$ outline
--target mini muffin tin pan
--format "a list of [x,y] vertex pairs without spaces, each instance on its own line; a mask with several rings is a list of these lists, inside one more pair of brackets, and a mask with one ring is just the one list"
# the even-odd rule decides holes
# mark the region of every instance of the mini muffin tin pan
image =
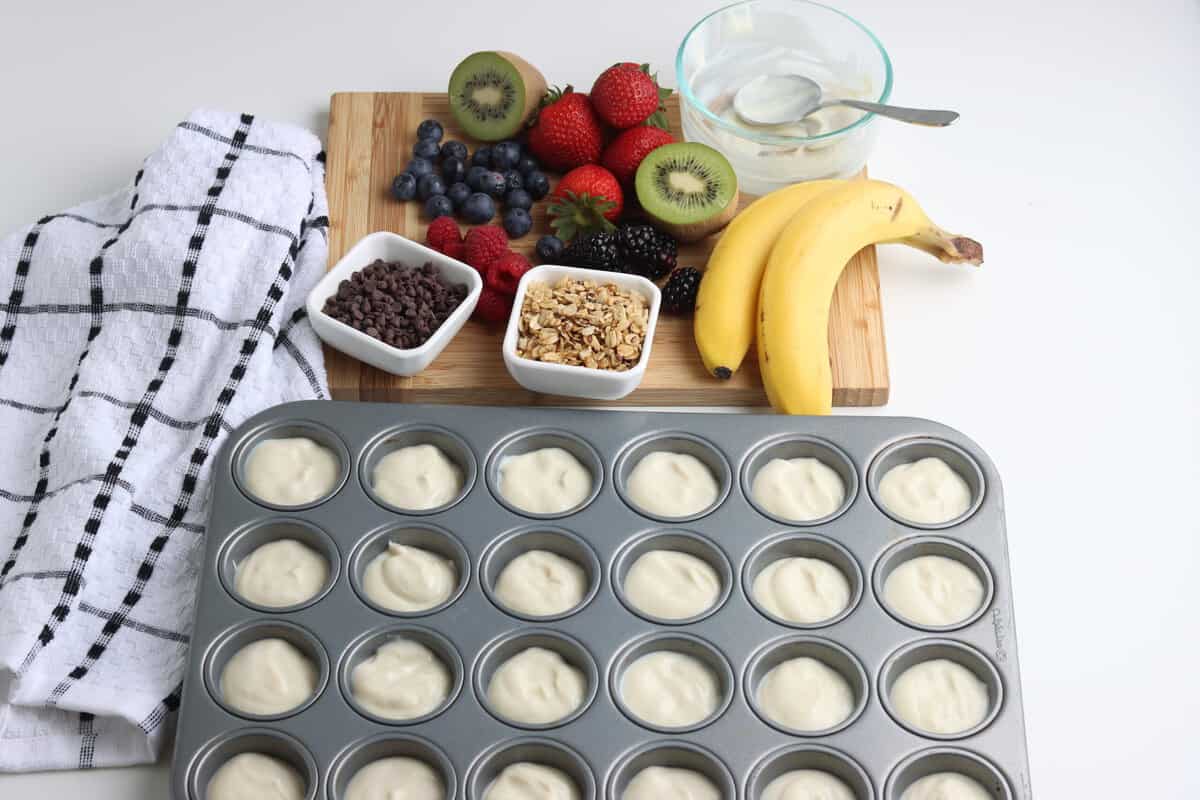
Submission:
[[[402,755],[421,758],[443,774],[449,800],[481,800],[488,783],[508,764],[528,760],[558,767],[574,778],[585,800],[616,800],[641,768],[658,765],[692,768],[710,776],[728,800],[757,800],[771,780],[790,769],[821,768],[841,778],[861,800],[897,800],[914,781],[933,772],[955,770],[977,779],[999,800],[1031,798],[1000,478],[990,460],[974,443],[953,429],[917,418],[813,417],[303,402],[277,406],[250,419],[230,437],[215,465],[212,509],[173,765],[175,800],[204,800],[208,780],[229,757],[246,751],[277,755],[307,778],[307,800],[341,800],[356,770],[379,758]],[[698,657],[715,671],[724,693],[717,715],[681,730],[657,728],[628,716],[618,695],[623,669],[641,654],[667,648]],[[419,719],[391,723],[356,707],[349,691],[352,668],[393,637],[410,637],[430,647],[454,675],[445,706]],[[516,725],[489,711],[485,694],[492,671],[509,656],[534,645],[552,648],[585,674],[588,698],[577,714],[552,725]],[[221,703],[218,677],[228,658],[247,642],[282,636],[311,658],[320,671],[317,694],[298,709],[270,717],[247,716]],[[991,712],[979,726],[956,737],[923,733],[895,719],[887,701],[892,682],[909,666],[933,658],[950,658],[972,670],[989,688]],[[986,604],[961,626],[918,626],[889,611],[881,599],[887,572],[908,558],[929,553],[957,558],[983,579]],[[855,713],[832,730],[806,733],[790,730],[762,716],[754,699],[758,682],[775,664],[802,655],[815,656],[846,677],[856,695]],[[337,489],[330,497],[301,508],[271,507],[243,493],[241,471],[254,444],[278,436],[309,436],[333,450],[343,462]],[[627,603],[620,582],[638,554],[657,548],[681,550],[708,560],[724,583],[717,605],[697,617],[676,622],[648,617]],[[773,618],[753,601],[750,589],[759,570],[776,559],[796,555],[821,557],[841,569],[851,584],[851,607],[824,624],[800,625]],[[454,561],[460,581],[449,603],[416,615],[388,612],[364,598],[361,571],[391,541],[425,547]],[[565,447],[593,473],[594,493],[580,508],[561,515],[524,514],[499,498],[497,466],[504,457],[548,446]],[[308,544],[330,561],[330,581],[316,597],[294,608],[272,609],[245,603],[233,591],[237,564],[256,546],[289,536]],[[691,453],[706,463],[721,483],[718,503],[687,520],[653,519],[627,503],[624,482],[640,456],[659,449]],[[964,517],[936,527],[905,523],[880,507],[874,487],[889,466],[931,455],[943,458],[969,482],[975,501]],[[749,497],[755,471],[773,457],[819,456],[846,482],[846,501],[831,517],[802,525],[767,515]],[[508,560],[531,548],[552,550],[577,562],[590,579],[584,604],[570,613],[540,619],[505,611],[491,586]],[[463,494],[445,507],[416,513],[387,507],[369,488],[373,465],[392,448],[426,442],[435,444],[464,469]]]

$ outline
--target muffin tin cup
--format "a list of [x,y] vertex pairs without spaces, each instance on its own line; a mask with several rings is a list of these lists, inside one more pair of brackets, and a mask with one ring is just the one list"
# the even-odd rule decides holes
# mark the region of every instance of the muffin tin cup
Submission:
[[[352,587],[363,603],[377,611],[390,616],[413,619],[432,615],[455,603],[462,595],[470,581],[471,571],[471,559],[465,548],[457,538],[447,530],[425,522],[418,522],[411,524],[399,523],[386,525],[367,534],[354,549],[348,561],[347,569]],[[454,590],[446,600],[430,608],[417,611],[404,611],[389,608],[378,603],[367,595],[363,582],[365,571],[372,560],[387,550],[389,542],[425,549],[454,563],[458,581]]]
[[[614,483],[618,494],[628,507],[641,516],[666,524],[684,524],[704,518],[719,509],[729,496],[733,480],[731,467],[727,458],[713,443],[697,435],[683,431],[667,431],[642,437],[624,448],[614,464]],[[718,495],[714,502],[700,511],[679,517],[669,517],[656,514],[640,507],[630,498],[627,483],[630,475],[643,458],[651,453],[664,451],[694,456],[708,468],[718,483]]]
[[[600,677],[595,659],[585,646],[576,639],[560,632],[543,628],[534,628],[505,634],[487,645],[481,652],[476,662],[473,684],[477,700],[486,711],[498,720],[512,727],[533,731],[547,731],[567,725],[584,714],[593,703],[598,693]],[[582,672],[587,684],[583,701],[577,708],[562,718],[544,723],[532,723],[517,721],[505,716],[493,708],[488,697],[488,688],[494,672],[510,658],[532,647],[540,647],[558,653],[566,663]]]
[[752,770],[747,780],[743,797],[747,800],[762,800],[765,789],[776,779],[789,772],[796,770],[818,770],[828,773],[842,781],[854,794],[856,800],[875,800],[875,790],[867,773],[860,764],[844,753],[833,748],[815,744],[786,745],[768,754]]
[[[999,672],[989,659],[977,650],[954,639],[937,638],[918,640],[902,647],[887,658],[880,671],[878,681],[878,694],[884,708],[896,723],[912,733],[927,739],[946,741],[965,739],[986,729],[998,715],[1004,703],[1004,684]],[[895,682],[906,670],[916,665],[936,659],[947,659],[964,667],[985,684],[988,690],[989,706],[988,712],[982,720],[970,728],[954,733],[939,733],[922,729],[902,719],[896,712],[892,704],[890,695]]]
[[[506,438],[494,448],[489,458],[485,472],[487,485],[496,501],[513,513],[524,517],[541,520],[551,520],[560,519],[581,512],[593,503],[603,487],[605,475],[604,464],[595,448],[580,436],[565,430],[547,427],[540,427],[522,431]],[[579,504],[562,512],[538,513],[519,508],[506,499],[501,492],[500,469],[505,458],[551,447],[562,448],[576,458],[592,476],[592,487],[587,497]]]
[[[514,617],[533,622],[547,622],[559,620],[577,614],[586,607],[596,595],[602,582],[602,567],[594,549],[581,538],[566,529],[535,525],[520,528],[502,535],[488,547],[480,562],[480,579],[483,592],[499,609]],[[583,569],[588,583],[583,597],[577,605],[565,611],[548,615],[532,615],[509,607],[497,596],[495,585],[504,569],[513,559],[533,550],[544,550],[570,560]]]
[[[217,570],[221,582],[230,595],[251,609],[265,613],[286,613],[302,609],[320,601],[336,583],[341,567],[340,555],[336,545],[328,534],[314,524],[298,519],[280,517],[247,526],[231,535],[220,554]],[[327,580],[317,593],[304,601],[287,606],[268,606],[253,602],[240,595],[236,588],[236,576],[239,565],[258,548],[273,541],[293,539],[324,557],[328,570]]]
[[[746,668],[744,690],[747,702],[756,715],[768,725],[790,736],[813,738],[828,736],[848,728],[856,722],[867,706],[870,692],[867,674],[857,657],[848,649],[830,640],[805,635],[792,635],[773,641],[753,655]],[[792,728],[772,718],[761,706],[758,700],[758,691],[762,681],[770,671],[784,662],[801,657],[814,658],[837,672],[849,685],[854,694],[855,704],[849,716],[835,725],[823,729],[805,730]]]
[[[397,726],[419,725],[441,714],[457,700],[464,683],[464,665],[462,659],[452,643],[444,636],[426,627],[408,624],[394,624],[365,633],[349,645],[338,669],[338,680],[343,697],[359,714],[378,724]],[[380,715],[365,708],[354,697],[352,682],[353,671],[360,664],[374,655],[381,646],[398,639],[407,639],[425,646],[445,665],[451,676],[451,685],[447,697],[433,710],[419,716],[408,718],[393,718]]]
[[233,757],[245,753],[256,753],[276,758],[293,767],[306,781],[304,800],[313,800],[316,796],[319,778],[317,762],[305,746],[292,736],[269,727],[247,727],[235,729],[219,736],[203,746],[195,758],[187,778],[188,800],[205,800],[209,783],[220,768]]
[[[995,583],[990,569],[982,557],[972,549],[945,537],[921,536],[898,542],[886,551],[876,563],[872,580],[873,590],[880,605],[899,622],[916,629],[936,633],[946,633],[966,627],[977,621],[992,604],[995,591]],[[984,589],[983,597],[979,606],[973,613],[956,623],[941,626],[924,624],[908,619],[889,605],[885,598],[885,586],[893,570],[912,559],[923,556],[940,556],[952,559],[970,569],[979,579]]]
[[389,732],[378,734],[352,744],[335,758],[327,778],[327,797],[331,800],[345,800],[347,787],[353,778],[361,769],[378,760],[393,757],[405,757],[419,759],[435,769],[441,776],[445,789],[445,800],[455,800],[457,793],[457,776],[452,763],[441,749],[424,738],[410,734]]
[[[633,641],[620,650],[614,659],[609,674],[609,691],[614,703],[623,714],[636,724],[657,733],[677,735],[699,730],[710,725],[721,717],[728,709],[735,695],[736,679],[728,660],[710,642],[691,634],[671,632],[649,634]],[[681,726],[663,726],[644,719],[627,706],[623,698],[622,685],[627,669],[642,656],[665,651],[678,653],[696,658],[714,673],[720,685],[721,697],[715,710],[708,716],[697,722]]]
[[591,768],[585,759],[574,750],[552,739],[530,736],[499,743],[480,756],[468,775],[466,783],[468,800],[483,800],[488,787],[506,767],[522,762],[528,762],[557,769],[567,775],[576,785],[580,792],[580,800],[598,800],[596,779]]
[[[206,653],[204,677],[208,691],[215,702],[232,715],[248,720],[262,722],[276,721],[297,715],[309,708],[323,693],[329,680],[331,668],[328,655],[318,639],[307,629],[292,622],[281,620],[251,620],[228,630],[214,641]],[[231,658],[244,647],[254,642],[272,638],[279,638],[293,645],[318,668],[318,678],[314,692],[303,702],[292,708],[275,714],[259,715],[240,710],[227,703],[223,696],[221,681],[222,672]]]
[[[478,469],[476,459],[470,447],[461,437],[449,430],[437,425],[400,425],[384,432],[364,448],[359,464],[359,479],[364,491],[378,504],[392,512],[407,516],[426,516],[441,513],[461,502],[472,490],[477,479]],[[373,475],[380,461],[389,454],[404,447],[428,444],[436,447],[462,471],[463,485],[453,500],[438,506],[425,509],[412,509],[393,505],[379,496],[374,487]]]
[[[740,472],[741,489],[748,501],[759,513],[781,524],[794,527],[813,527],[825,524],[839,517],[847,511],[857,499],[859,480],[853,461],[842,450],[826,440],[814,436],[784,435],[767,441],[752,451],[745,461]],[[844,495],[843,501],[835,511],[822,517],[809,520],[798,520],[790,519],[768,511],[754,498],[753,483],[759,472],[770,461],[777,458],[787,460],[802,458],[815,458],[835,471],[842,480]]]
[[[611,583],[614,592],[623,605],[632,613],[656,625],[671,626],[686,626],[707,618],[721,609],[731,595],[735,574],[728,558],[714,541],[695,533],[678,530],[657,530],[634,537],[622,547],[613,560]],[[715,602],[704,611],[686,618],[664,618],[653,615],[637,607],[628,597],[624,588],[625,579],[630,569],[640,556],[655,550],[665,550],[679,552],[697,557],[713,568],[721,582],[721,589]]]
[[648,743],[633,749],[620,759],[609,777],[606,797],[610,800],[621,800],[628,785],[643,769],[650,767],[662,767],[688,769],[702,774],[715,784],[724,800],[734,800],[737,796],[737,788],[733,775],[724,762],[708,749],[682,740],[667,740]]
[[[882,512],[896,522],[912,528],[934,531],[954,528],[971,518],[980,508],[987,490],[984,474],[976,459],[960,447],[947,441],[931,437],[914,437],[892,443],[883,449],[872,462],[867,473],[867,486],[871,499]],[[972,494],[972,503],[964,513],[952,519],[939,523],[923,523],[907,519],[885,506],[879,494],[879,483],[889,470],[898,465],[917,461],[927,457],[940,458],[954,471],[965,480]]]
[[[280,512],[298,512],[313,508],[327,502],[339,493],[345,485],[351,472],[352,456],[344,440],[326,425],[305,419],[282,419],[265,423],[247,433],[240,435],[232,461],[233,480],[243,495],[253,503]],[[327,494],[308,503],[296,505],[281,505],[269,502],[253,494],[248,488],[245,471],[250,454],[258,444],[269,439],[289,438],[305,437],[334,452],[339,461],[339,474],[334,486]]]
[[1008,780],[1000,770],[988,760],[968,750],[951,747],[935,747],[912,754],[901,761],[889,776],[883,794],[883,800],[900,800],[907,789],[918,780],[929,775],[946,772],[959,773],[978,782],[997,800],[1014,800],[1015,796]]
[[[749,603],[764,616],[780,625],[803,630],[816,630],[834,625],[851,615],[857,609],[864,591],[864,580],[862,570],[854,556],[843,546],[828,537],[812,533],[783,533],[766,540],[756,547],[748,557],[743,568],[742,585]],[[780,560],[795,557],[814,558],[827,562],[839,570],[850,584],[850,595],[848,604],[842,611],[824,620],[813,622],[801,622],[789,620],[772,613],[763,606],[754,595],[754,583],[763,569]]]

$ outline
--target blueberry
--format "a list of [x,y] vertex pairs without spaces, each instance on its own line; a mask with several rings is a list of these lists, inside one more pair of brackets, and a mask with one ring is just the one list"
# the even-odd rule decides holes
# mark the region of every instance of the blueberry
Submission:
[[444,195],[446,191],[445,183],[441,177],[435,174],[429,174],[418,179],[417,188],[417,195],[423,201],[437,195]]
[[398,201],[406,201],[411,200],[415,197],[417,189],[417,180],[410,172],[402,172],[395,177],[391,186],[391,193]]
[[426,175],[432,174],[434,170],[433,162],[424,158],[417,157],[412,159],[405,170],[418,179]]
[[481,191],[483,178],[489,171],[486,167],[478,166],[473,166],[468,169],[465,177],[465,181],[470,188],[474,191]]
[[480,179],[480,190],[496,198],[502,197],[507,192],[507,186],[505,178],[500,172],[490,171],[484,174]]
[[456,210],[460,210],[471,193],[471,189],[466,183],[458,182],[449,186],[446,192],[446,196],[450,198]]
[[428,219],[432,220],[442,216],[452,216],[454,211],[453,205],[450,199],[444,195],[440,194],[429,196],[425,203],[425,213]]
[[413,146],[412,151],[414,157],[432,160],[434,160],[439,157],[440,149],[436,141],[428,139],[418,139]]
[[514,168],[520,159],[520,146],[514,141],[502,141],[492,146],[491,163],[492,168],[498,171],[502,171]]
[[472,165],[478,166],[486,168],[490,168],[491,160],[491,154],[492,148],[487,145],[483,145],[476,150],[471,160]]
[[511,189],[505,196],[505,206],[508,208],[519,208],[527,211],[531,209],[533,202],[531,197],[527,191],[518,187],[517,189]]
[[443,159],[448,158],[456,158],[465,164],[468,160],[469,156],[467,145],[459,141],[450,140],[442,144],[440,154]]
[[442,176],[448,184],[464,181],[466,172],[466,168],[461,160],[452,156],[443,159],[441,166]]
[[524,177],[535,171],[539,171],[540,167],[538,163],[532,156],[524,155],[520,159],[515,167]]
[[516,169],[507,169],[503,174],[505,179],[507,191],[525,188],[522,176]]
[[549,181],[545,174],[537,169],[524,176],[524,187],[529,193],[535,202],[545,197],[549,192]]
[[558,260],[561,256],[565,248],[564,242],[556,236],[552,235],[544,235],[536,243],[536,252],[540,260],[545,263],[552,263]]
[[504,214],[502,220],[502,224],[509,237],[514,239],[519,238],[527,234],[532,228],[533,223],[530,215],[527,210],[519,208],[510,208]]
[[489,222],[495,214],[495,203],[492,197],[480,191],[470,195],[464,203],[461,210],[464,218],[469,224],[481,224]]
[[436,143],[442,139],[444,133],[442,125],[436,119],[426,119],[417,127],[417,138],[423,140],[431,140]]

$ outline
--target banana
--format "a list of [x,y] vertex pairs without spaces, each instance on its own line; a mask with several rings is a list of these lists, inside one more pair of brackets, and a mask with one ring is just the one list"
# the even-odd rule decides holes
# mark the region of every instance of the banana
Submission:
[[711,254],[697,296],[694,321],[694,337],[707,372],[726,380],[738,369],[749,350],[754,337],[759,285],[772,246],[786,225],[805,204],[824,192],[846,182],[838,180],[821,180],[797,184],[771,193],[753,202],[728,225]]
[[778,411],[790,414],[829,414],[832,404],[832,379],[828,347],[829,309],[835,286],[846,263],[859,249],[874,243],[902,243],[925,251],[947,263],[982,263],[982,245],[971,239],[950,234],[933,224],[912,196],[899,187],[880,181],[852,181],[823,193],[802,207],[782,232],[771,251],[760,288],[757,343],[760,368],[770,404]]

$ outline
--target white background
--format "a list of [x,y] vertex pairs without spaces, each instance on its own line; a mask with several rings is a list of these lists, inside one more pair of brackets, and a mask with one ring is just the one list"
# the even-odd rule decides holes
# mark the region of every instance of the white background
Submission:
[[[991,453],[1005,478],[1022,675],[1033,784],[1038,798],[1194,798],[1200,795],[1196,726],[1200,705],[1200,606],[1194,593],[1200,561],[1200,466],[1198,332],[1200,194],[1200,5],[1194,0],[988,0],[836,0],[875,31],[891,53],[896,73],[894,102],[956,108],[963,117],[952,129],[934,131],[885,122],[871,172],[909,188],[939,223],[983,241],[987,258],[982,272],[940,265],[915,252],[885,247],[880,255],[893,390],[887,413],[932,417],[962,429]],[[691,23],[722,2],[447,0],[362,2],[27,2],[0,9],[0,232],[120,185],[192,107],[206,105],[302,123],[324,133],[329,93],[340,90],[433,90],[442,87],[456,59],[475,49],[515,49],[542,67],[552,82],[587,87],[602,68],[618,60],[651,60],[672,84],[674,50]],[[166,798],[166,767],[0,777],[0,797]]]

